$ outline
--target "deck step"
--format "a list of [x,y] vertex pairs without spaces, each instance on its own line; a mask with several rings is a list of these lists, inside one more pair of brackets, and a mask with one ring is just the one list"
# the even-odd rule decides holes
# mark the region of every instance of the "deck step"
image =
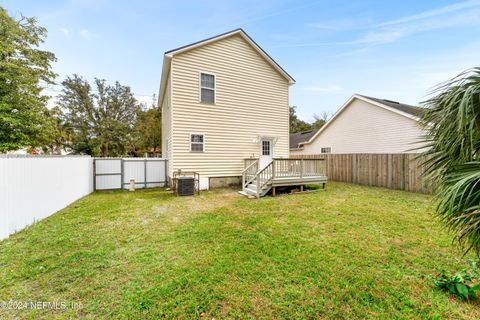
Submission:
[[238,193],[249,198],[256,198],[256,194],[250,192],[245,190],[245,189],[241,191],[238,191]]

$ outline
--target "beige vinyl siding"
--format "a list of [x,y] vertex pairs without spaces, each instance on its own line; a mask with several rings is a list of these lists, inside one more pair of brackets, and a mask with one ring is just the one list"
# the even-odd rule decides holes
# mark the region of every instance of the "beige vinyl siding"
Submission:
[[[162,106],[162,157],[171,159],[171,143],[172,121],[171,112],[172,108],[171,101],[171,88],[170,83],[171,85],[170,77],[168,77],[166,86],[165,95],[163,98]],[[172,163],[168,162],[169,172],[171,171],[171,164]]]
[[[274,148],[274,157],[288,157],[289,114],[288,105],[288,81],[262,57],[240,35],[235,35],[174,56],[172,60],[171,72],[172,82],[172,162],[172,170],[188,170],[197,171],[203,176],[233,176],[240,175],[243,169],[243,159],[253,156],[258,157],[259,149],[258,136],[270,136],[278,138]],[[201,72],[215,75],[215,105],[200,103],[199,82]],[[204,153],[194,153],[190,152],[190,134],[204,134]]]
[[316,154],[320,153],[322,147],[332,147],[332,153],[394,153],[415,152],[410,149],[418,147],[422,131],[415,120],[359,99],[354,99],[314,140],[310,143],[304,145],[303,151],[291,151],[291,155],[308,154]]

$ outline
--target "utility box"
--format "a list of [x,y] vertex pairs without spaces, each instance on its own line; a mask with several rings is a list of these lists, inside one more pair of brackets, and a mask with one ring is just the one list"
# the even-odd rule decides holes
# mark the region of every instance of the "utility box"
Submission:
[[178,177],[177,180],[177,194],[181,196],[190,196],[194,195],[195,191],[195,178],[193,177]]

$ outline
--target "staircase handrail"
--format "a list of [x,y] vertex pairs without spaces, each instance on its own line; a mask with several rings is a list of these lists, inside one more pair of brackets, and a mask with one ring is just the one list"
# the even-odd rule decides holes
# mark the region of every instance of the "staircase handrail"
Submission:
[[[267,165],[256,174],[257,186],[256,195],[258,199],[262,190],[268,183],[273,177],[273,166],[274,160],[271,160]],[[271,168],[270,172],[267,171]]]
[[250,169],[256,164],[258,169],[258,161],[260,160],[255,160],[242,171],[242,188],[244,188],[248,186],[256,177],[257,173],[257,169],[255,169],[255,174],[254,172],[253,177],[247,177],[247,175]]

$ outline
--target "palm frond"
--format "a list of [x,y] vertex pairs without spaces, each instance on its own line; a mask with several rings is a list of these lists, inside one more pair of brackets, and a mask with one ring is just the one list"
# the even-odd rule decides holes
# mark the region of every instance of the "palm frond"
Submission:
[[480,147],[480,66],[465,71],[453,79],[436,87],[433,92],[435,96],[423,103],[425,110],[422,116],[421,123],[427,132],[423,138],[425,145],[425,150],[422,154],[426,168],[428,178],[434,180],[437,202],[436,215],[455,235],[461,246],[468,251],[470,247],[480,254],[480,159],[479,155]]

